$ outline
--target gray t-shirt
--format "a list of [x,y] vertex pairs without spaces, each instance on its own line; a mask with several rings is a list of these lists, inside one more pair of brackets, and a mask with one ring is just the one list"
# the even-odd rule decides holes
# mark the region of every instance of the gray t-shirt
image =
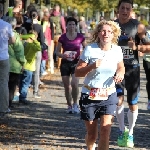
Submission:
[[122,31],[121,36],[119,38],[118,45],[121,46],[123,52],[124,60],[124,64],[127,65],[135,65],[139,63],[138,55],[138,51],[134,51],[128,47],[128,42],[131,37],[133,38],[131,39],[135,39],[135,36],[137,32],[137,27],[139,23],[136,19],[130,19],[129,22],[128,22],[124,24],[119,23],[119,20],[114,21],[117,22],[118,22],[120,27]]

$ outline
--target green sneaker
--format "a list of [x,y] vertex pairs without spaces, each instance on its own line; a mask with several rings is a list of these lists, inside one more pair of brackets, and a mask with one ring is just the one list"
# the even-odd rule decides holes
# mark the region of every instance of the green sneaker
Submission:
[[126,143],[126,147],[133,148],[134,147],[133,136],[134,135],[128,135]]
[[117,142],[118,146],[122,147],[126,147],[126,146],[127,141],[126,143],[127,139],[129,131],[125,126],[125,131],[123,132],[120,131],[120,133],[118,137]]
[[125,146],[125,141],[124,136],[122,131],[120,131],[117,141],[118,146],[123,147]]

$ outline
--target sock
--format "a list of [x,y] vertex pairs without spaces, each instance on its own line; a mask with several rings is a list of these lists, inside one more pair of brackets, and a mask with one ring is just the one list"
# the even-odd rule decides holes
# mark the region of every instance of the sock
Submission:
[[127,114],[129,126],[129,135],[133,135],[133,129],[135,125],[137,119],[138,113],[138,107],[137,110],[133,111],[133,112],[129,109]]
[[124,122],[124,105],[120,105],[122,106],[117,106],[116,112],[116,116],[119,124],[119,127],[120,131],[124,132],[125,127]]

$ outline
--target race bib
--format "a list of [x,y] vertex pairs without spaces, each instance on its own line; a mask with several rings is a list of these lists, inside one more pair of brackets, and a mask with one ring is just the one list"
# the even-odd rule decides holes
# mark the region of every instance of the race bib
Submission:
[[123,54],[123,59],[134,59],[134,57],[133,50],[131,49],[127,46],[121,46]]
[[106,88],[91,88],[89,96],[89,99],[94,100],[107,100],[108,98],[108,92]]
[[75,51],[66,51],[63,53],[67,55],[67,59],[68,61],[72,61],[76,58],[77,52]]

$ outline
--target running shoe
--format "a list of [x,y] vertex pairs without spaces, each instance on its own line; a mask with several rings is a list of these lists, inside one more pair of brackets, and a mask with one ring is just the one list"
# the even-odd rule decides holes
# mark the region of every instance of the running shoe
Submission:
[[122,131],[120,131],[119,134],[117,141],[118,146],[123,147],[125,147],[125,140],[124,135]]
[[[92,150],[95,150],[96,148],[96,143],[94,143]],[[88,150],[88,148],[86,149]]]
[[117,141],[118,146],[122,147],[126,147],[126,143],[129,131],[125,126],[125,131],[124,132],[120,131]]
[[133,148],[134,147],[133,136],[134,135],[128,135],[126,145],[126,147]]
[[73,113],[78,113],[76,114],[80,113],[80,112],[78,104],[73,104]]
[[72,106],[68,106],[67,111],[66,110],[67,114],[72,114],[73,112]]

